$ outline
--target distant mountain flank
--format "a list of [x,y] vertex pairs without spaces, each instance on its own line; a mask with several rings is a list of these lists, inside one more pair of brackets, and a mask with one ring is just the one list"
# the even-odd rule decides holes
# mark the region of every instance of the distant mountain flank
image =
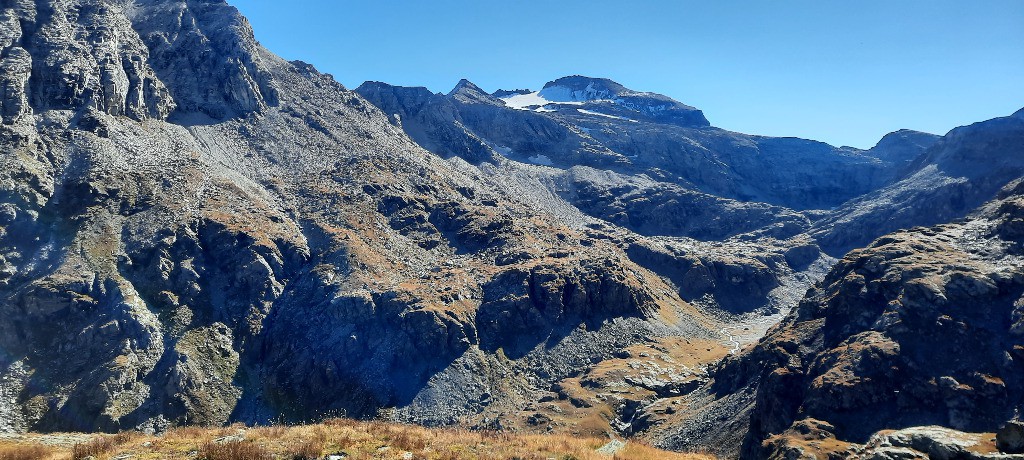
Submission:
[[[978,144],[985,133],[963,145],[942,141],[963,131],[955,130],[946,137],[904,129],[887,134],[871,149],[840,148],[809,140],[746,135],[722,130],[705,122],[679,123],[682,114],[700,114],[699,110],[662,95],[631,90],[609,79],[572,76],[549,81],[541,90],[498,90],[490,94],[464,79],[447,95],[431,94],[425,89],[404,89],[377,82],[364,84],[355,90],[389,113],[401,116],[401,126],[417,143],[442,156],[458,156],[473,164],[503,160],[556,168],[545,174],[569,179],[572,187],[555,187],[553,191],[588,214],[648,235],[717,239],[748,233],[786,238],[807,231],[828,251],[836,257],[885,233],[909,226],[947,221],[963,215],[1023,172],[1018,157],[999,150],[1012,149],[1015,143],[1006,139],[1004,146]],[[835,227],[830,222],[860,220],[865,207],[886,206],[892,199],[887,190],[905,189],[914,181],[930,180],[933,185],[914,188],[922,197],[941,192],[938,181],[961,181],[984,177],[983,185],[937,213],[899,199],[901,209],[869,214],[886,222]],[[590,181],[580,183],[578,169],[586,167],[614,173],[622,183],[614,198]],[[980,148],[970,163],[949,164],[938,150]],[[916,209],[931,215],[888,220]],[[642,193],[644,200],[624,200]],[[706,210],[717,218],[701,217]]]

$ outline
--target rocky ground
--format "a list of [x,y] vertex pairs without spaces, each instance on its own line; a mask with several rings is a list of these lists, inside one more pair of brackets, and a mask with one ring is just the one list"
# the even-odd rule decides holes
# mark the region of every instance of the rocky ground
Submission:
[[[1018,283],[1016,188],[963,222],[888,236],[834,264],[846,250],[898,229],[959,219],[1024,172],[1019,149],[1024,112],[955,130],[944,137],[899,130],[863,152],[805,140],[744,135],[712,127],[699,110],[656,94],[632,91],[608,80],[569,76],[539,90],[486,92],[465,80],[448,95],[372,82],[352,92],[306,63],[284,61],[258,45],[246,20],[223,1],[0,0],[0,432],[166,430],[175,426],[310,421],[339,415],[512,431],[631,436],[667,447],[765,455],[784,451],[795,423],[813,418],[845,446],[870,446],[881,426],[877,406],[927,404],[948,409],[944,415],[901,410],[900,427],[934,424],[970,431],[991,431],[1013,415],[1015,336],[999,328]],[[976,350],[978,359],[926,362],[927,338]],[[861,370],[895,361],[866,397],[826,398],[862,388]],[[774,390],[792,387],[801,390],[773,399]],[[898,397],[885,392],[911,381]]]
[[[1020,226],[1024,219],[1024,184],[1018,180],[962,222],[896,232],[846,256],[768,336],[740,354],[728,357],[711,372],[712,383],[688,396],[688,407],[707,404],[663,439],[666,444],[689,445],[705,426],[693,421],[711,417],[746,430],[741,454],[749,458],[845,458],[855,452],[865,458],[919,458],[865,454],[885,448],[913,449],[928,454],[929,445],[959,444],[956,432],[994,432],[1019,415],[1022,406],[1020,352],[1024,346],[1018,330],[1024,275]],[[966,450],[994,453],[989,437],[965,435]],[[951,428],[887,433],[882,431],[930,425]],[[733,414],[723,409],[737,401],[744,411]],[[935,458],[969,458],[958,455],[931,456]]]

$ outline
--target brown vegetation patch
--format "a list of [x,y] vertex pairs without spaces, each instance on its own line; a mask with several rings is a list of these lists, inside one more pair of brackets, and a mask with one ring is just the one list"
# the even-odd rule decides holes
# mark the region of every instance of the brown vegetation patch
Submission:
[[[472,460],[547,459],[607,460],[613,457],[595,451],[609,441],[605,436],[547,435],[527,435],[493,431],[470,431],[458,429],[431,429],[418,426],[379,422],[363,422],[334,418],[319,425],[247,428],[237,425],[221,428],[179,428],[171,430],[162,436],[147,436],[135,433],[97,437],[94,441],[70,447],[42,446],[42,435],[28,435],[16,441],[0,440],[0,460],[46,460],[91,455],[98,459],[128,456],[141,460],[171,459],[226,460],[317,459],[332,455],[343,455],[347,460],[374,459]],[[613,458],[623,460],[704,460],[712,457],[696,454],[684,454],[661,451],[630,440]]]

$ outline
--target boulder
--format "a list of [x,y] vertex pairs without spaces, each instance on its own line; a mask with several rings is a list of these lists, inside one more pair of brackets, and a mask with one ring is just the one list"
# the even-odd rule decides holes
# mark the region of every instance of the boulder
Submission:
[[996,438],[996,445],[1000,452],[1015,454],[1024,454],[1024,422],[1017,420],[1007,422],[997,433]]

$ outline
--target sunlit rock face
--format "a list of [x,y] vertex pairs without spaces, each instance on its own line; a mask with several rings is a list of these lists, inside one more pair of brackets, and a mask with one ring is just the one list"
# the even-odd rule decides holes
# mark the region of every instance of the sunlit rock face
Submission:
[[[482,428],[629,435],[671,447],[738,449],[746,435],[750,453],[768,452],[761,441],[795,430],[825,433],[868,446],[873,424],[855,425],[876,404],[929,401],[946,412],[914,413],[917,421],[981,430],[1007,415],[997,398],[1019,405],[1017,374],[1006,370],[1016,355],[1019,221],[1014,188],[962,223],[896,233],[836,262],[843,251],[900,228],[960,219],[1019,175],[1020,114],[956,130],[940,139],[922,133],[896,132],[867,152],[805,140],[744,135],[713,128],[699,110],[657,94],[632,91],[608,80],[568,76],[536,90],[486,92],[465,80],[447,95],[371,82],[352,92],[302,61],[286,62],[258,45],[245,18],[220,1],[0,0],[0,431],[74,431],[159,430],[186,424],[297,422],[341,415]],[[921,356],[931,339],[972,350],[972,361],[952,352],[929,367]],[[895,399],[887,391],[906,374],[907,393]],[[742,351],[784,316],[787,320],[753,348]],[[789,384],[800,390],[784,398],[768,397]]]

